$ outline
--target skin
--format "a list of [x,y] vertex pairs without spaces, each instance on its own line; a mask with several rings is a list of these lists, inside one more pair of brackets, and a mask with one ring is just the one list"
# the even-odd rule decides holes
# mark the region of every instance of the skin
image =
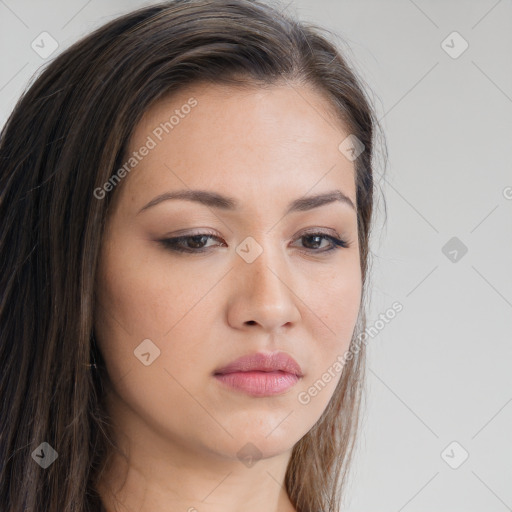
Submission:
[[[297,396],[315,383],[348,348],[357,318],[362,294],[356,211],[339,201],[310,210],[283,215],[289,202],[302,197],[339,189],[356,204],[354,165],[337,149],[348,133],[335,118],[326,99],[308,86],[275,85],[269,88],[237,88],[208,84],[197,84],[156,103],[143,117],[130,140],[129,154],[144,145],[152,131],[193,96],[199,102],[126,177],[118,189],[106,227],[99,264],[96,294],[95,333],[112,382],[106,399],[119,444],[129,453],[129,462],[117,455],[98,488],[108,511],[162,512],[172,510],[207,512],[295,511],[284,488],[285,471],[294,445],[313,427],[329,403],[342,372],[338,372],[308,404],[300,403]],[[256,397],[222,386],[212,372],[243,355],[277,350],[286,352],[300,364],[304,376],[289,390],[273,397]],[[241,206],[235,211],[224,211],[186,200],[168,200],[138,212],[160,193],[191,188],[213,191],[236,198]],[[195,235],[206,231],[218,236],[196,245],[189,238],[187,247],[209,247],[208,252],[196,254],[174,253],[157,240],[185,234]],[[250,264],[236,252],[236,247],[250,235],[264,251]],[[147,338],[159,348],[161,355],[146,367],[133,352]],[[331,245],[328,239],[303,238],[305,229],[308,233],[320,231],[347,240],[348,246],[321,253]],[[248,442],[256,446],[262,456],[249,468],[236,455]]]

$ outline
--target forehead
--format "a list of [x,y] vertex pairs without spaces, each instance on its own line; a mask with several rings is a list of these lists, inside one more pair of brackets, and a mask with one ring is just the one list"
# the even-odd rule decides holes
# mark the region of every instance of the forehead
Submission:
[[[355,202],[354,165],[339,149],[339,145],[349,134],[325,97],[309,86],[281,85],[264,88],[250,87],[235,87],[205,83],[194,85],[168,96],[154,104],[144,115],[136,127],[129,144],[127,158],[134,153],[145,153],[127,178],[126,188],[131,198],[137,203],[137,196],[146,197],[168,190],[188,188],[210,189],[229,195],[238,195],[242,201],[270,195],[279,200],[338,187]],[[151,149],[141,151],[145,146]]]

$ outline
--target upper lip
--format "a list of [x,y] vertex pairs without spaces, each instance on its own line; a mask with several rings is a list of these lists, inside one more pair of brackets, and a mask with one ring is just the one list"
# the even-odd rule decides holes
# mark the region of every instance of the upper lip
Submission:
[[227,365],[214,371],[214,375],[238,372],[257,371],[269,372],[274,371],[281,371],[303,377],[301,366],[290,356],[284,352],[264,353],[260,352],[258,353],[243,356],[233,361]]

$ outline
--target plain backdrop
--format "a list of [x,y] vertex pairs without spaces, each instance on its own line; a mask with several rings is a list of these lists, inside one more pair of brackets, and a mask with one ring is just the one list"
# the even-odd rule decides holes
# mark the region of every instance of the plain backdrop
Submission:
[[[373,236],[373,292],[368,320],[378,333],[368,340],[368,376],[362,431],[344,511],[351,512],[459,512],[512,510],[512,269],[512,2],[508,0],[451,1],[429,0],[295,0],[281,4],[287,11],[334,31],[343,41],[343,51],[367,84],[385,133],[389,154],[386,170],[376,167],[376,176],[388,210],[384,220],[384,200],[377,198],[377,220]],[[30,1],[0,0],[0,126],[5,122],[20,94],[41,66],[79,38],[118,15],[151,2],[111,0]],[[48,58],[32,49],[46,31],[59,46]],[[388,322],[377,321],[397,301],[404,308]]]

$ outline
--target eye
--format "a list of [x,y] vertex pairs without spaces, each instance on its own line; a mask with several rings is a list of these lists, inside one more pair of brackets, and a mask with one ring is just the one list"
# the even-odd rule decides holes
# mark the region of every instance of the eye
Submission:
[[[321,232],[315,232],[313,233],[308,233],[302,234],[299,240],[309,240],[305,245],[309,245],[314,247],[306,247],[307,251],[317,253],[324,253],[332,251],[336,249],[342,248],[346,248],[349,246],[348,242],[340,238],[335,237]],[[327,241],[330,243],[320,251],[318,248],[322,243],[323,241]]]
[[[219,241],[226,246],[222,239],[210,233],[204,233],[185,235],[179,237],[169,238],[159,240],[160,244],[165,248],[174,252],[187,253],[202,253],[207,252],[213,247],[204,245],[212,238]],[[310,233],[303,233],[298,239],[306,242],[305,252],[318,253],[326,253],[336,249],[350,247],[347,241],[322,232],[312,232]],[[324,241],[329,241],[328,247],[319,248]]]
[[207,252],[211,247],[205,247],[206,242],[210,239],[222,240],[218,237],[209,233],[202,233],[198,234],[193,234],[159,240],[160,242],[165,248],[175,252],[190,253],[198,253]]

